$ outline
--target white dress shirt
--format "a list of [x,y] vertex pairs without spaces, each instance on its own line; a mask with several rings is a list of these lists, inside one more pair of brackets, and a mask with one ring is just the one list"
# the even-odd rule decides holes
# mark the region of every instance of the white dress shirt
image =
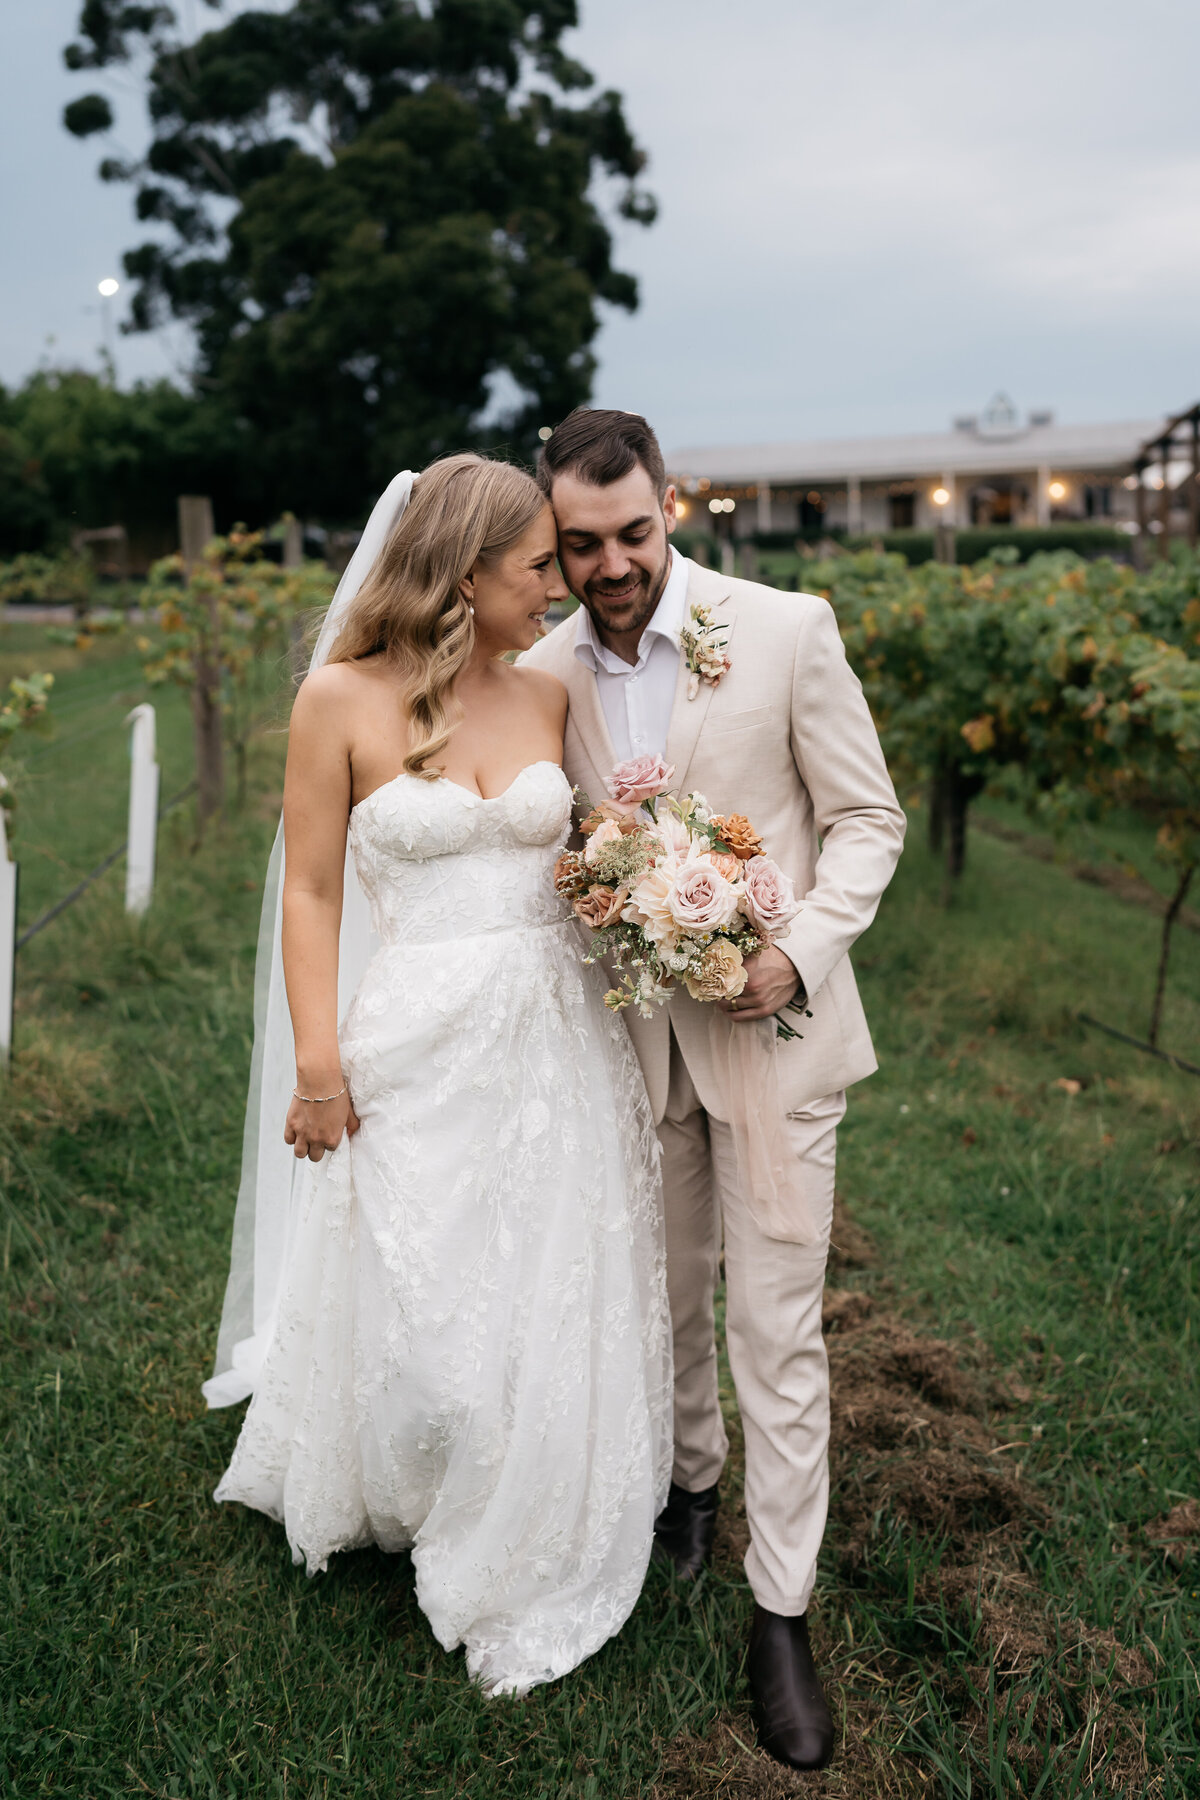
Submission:
[[599,698],[619,762],[646,754],[664,754],[678,675],[681,630],[684,622],[690,569],[689,561],[671,548],[671,569],[656,609],[641,635],[636,663],[630,664],[601,643],[587,609],[580,607],[580,625],[574,649],[575,656],[595,673]]

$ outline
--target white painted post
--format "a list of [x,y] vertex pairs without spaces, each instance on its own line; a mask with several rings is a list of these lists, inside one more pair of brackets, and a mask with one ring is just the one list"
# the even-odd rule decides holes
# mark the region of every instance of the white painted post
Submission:
[[1039,527],[1045,527],[1050,524],[1051,502],[1049,493],[1050,477],[1050,466],[1042,464],[1037,471],[1036,522]]
[[863,517],[861,483],[858,477],[850,477],[847,482],[847,535],[857,536],[863,533]]
[[125,722],[133,726],[130,745],[131,767],[126,868],[125,911],[141,916],[149,907],[154,883],[160,771],[156,761],[156,715],[153,705],[141,704],[132,711]]
[[0,1066],[7,1066],[10,1059],[13,1032],[18,874],[18,865],[9,859],[3,809],[0,807]]
[[756,497],[757,505],[756,527],[760,533],[768,533],[772,528],[772,500],[770,483],[760,481],[757,485]]

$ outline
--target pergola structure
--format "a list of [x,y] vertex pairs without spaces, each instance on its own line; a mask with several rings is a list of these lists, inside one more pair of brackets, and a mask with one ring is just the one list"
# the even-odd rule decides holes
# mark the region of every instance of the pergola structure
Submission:
[[1161,433],[1143,442],[1134,463],[1139,536],[1143,541],[1150,524],[1147,519],[1147,473],[1158,466],[1162,472],[1154,483],[1158,492],[1158,531],[1160,556],[1169,555],[1173,495],[1186,491],[1188,543],[1194,548],[1200,536],[1200,402],[1167,421]]

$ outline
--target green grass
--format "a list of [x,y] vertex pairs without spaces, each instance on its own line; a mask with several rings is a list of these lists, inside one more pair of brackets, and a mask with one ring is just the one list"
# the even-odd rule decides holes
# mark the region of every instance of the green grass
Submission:
[[[133,706],[149,701],[155,706],[161,801],[165,804],[189,782],[193,771],[192,726],[187,693],[172,684],[151,687],[142,676],[142,657],[124,634],[84,653],[48,642],[45,627],[19,623],[0,632],[0,691],[13,675],[46,669],[56,675],[50,705],[41,727],[19,735],[6,753],[5,769],[18,795],[11,850],[21,866],[19,902],[22,929],[114,850],[126,836],[129,774],[129,731],[124,722]],[[276,671],[256,668],[250,700],[253,708],[266,707],[276,687]]]
[[[415,1605],[406,1559],[356,1552],[313,1582],[292,1567],[278,1527],[209,1498],[238,1430],[236,1413],[206,1414],[198,1390],[212,1356],[236,1179],[260,888],[280,780],[281,743],[266,737],[251,754],[250,802],[193,854],[186,806],[163,824],[156,905],[140,926],[121,915],[119,868],[21,953],[15,1075],[0,1100],[5,1375],[0,1471],[6,1521],[0,1724],[6,1796],[473,1796],[519,1800],[725,1793],[1039,1795],[1054,1800],[1100,1792],[1112,1721],[1145,1729],[1147,1771],[1128,1792],[1178,1800],[1195,1791],[1197,1570],[1167,1563],[1143,1526],[1198,1489],[1195,1367],[1198,1083],[1076,1026],[1077,1006],[1140,1025],[1157,948],[1155,919],[978,835],[962,888],[948,911],[918,832],[857,963],[884,1067],[854,1094],[843,1136],[841,1187],[879,1260],[836,1277],[950,1341],[982,1382],[1003,1370],[1029,1400],[992,1403],[991,1423],[1007,1451],[981,1459],[1020,1478],[1044,1510],[1011,1541],[1011,1557],[1065,1647],[1008,1675],[986,1649],[982,1613],[933,1592],[953,1545],[880,1495],[863,1556],[849,1554],[855,1459],[842,1459],[816,1605],[821,1649],[849,1740],[830,1776],[796,1783],[746,1753],[741,1655],[750,1602],[732,1553],[690,1598],[653,1578],[626,1632],[570,1679],[519,1703],[485,1703],[432,1641]],[[1200,1038],[1200,954],[1181,933],[1164,1039],[1185,1054]],[[100,782],[89,759],[60,794],[58,855],[71,867]],[[1152,1669],[1115,1687],[1070,1648],[1075,1619]],[[121,692],[117,657],[63,672],[59,697],[99,671]]]

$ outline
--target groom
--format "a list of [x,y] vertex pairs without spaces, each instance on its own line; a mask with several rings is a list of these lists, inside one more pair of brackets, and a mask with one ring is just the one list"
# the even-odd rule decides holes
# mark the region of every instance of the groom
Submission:
[[[747,1574],[756,1602],[747,1663],[761,1744],[779,1760],[799,1769],[824,1766],[833,1750],[833,1728],[811,1655],[806,1616],[827,1511],[828,1373],[821,1327],[821,1300],[833,1205],[836,1132],[848,1086],[877,1067],[847,951],[871,921],[900,854],[905,824],[858,681],[847,665],[832,610],[817,596],[778,592],[692,564],[670,547],[677,506],[655,435],[640,415],[579,408],[553,431],[538,472],[557,518],[561,572],[582,606],[527,656],[565,682],[570,698],[564,757],[567,776],[595,801],[617,761],[659,753],[674,770],[672,792],[701,791],[716,814],[746,814],[769,854],[793,880],[804,905],[785,936],[750,961],[748,985],[719,1020],[680,989],[648,1018],[626,1012],[662,1143],[668,1282],[675,1355],[675,1462],[668,1502],[656,1525],[656,1554],[686,1578],[698,1575],[711,1553],[727,1441],[719,1403],[713,1300],[724,1248],[727,1344],[746,1437]],[[710,1033],[751,1028],[796,1001],[804,1010],[786,1015],[804,1035],[778,1044],[779,1108],[789,1182],[769,1218],[739,1183],[730,1107]],[[705,608],[724,641],[729,667],[713,681],[681,644],[681,632],[703,633]]]

